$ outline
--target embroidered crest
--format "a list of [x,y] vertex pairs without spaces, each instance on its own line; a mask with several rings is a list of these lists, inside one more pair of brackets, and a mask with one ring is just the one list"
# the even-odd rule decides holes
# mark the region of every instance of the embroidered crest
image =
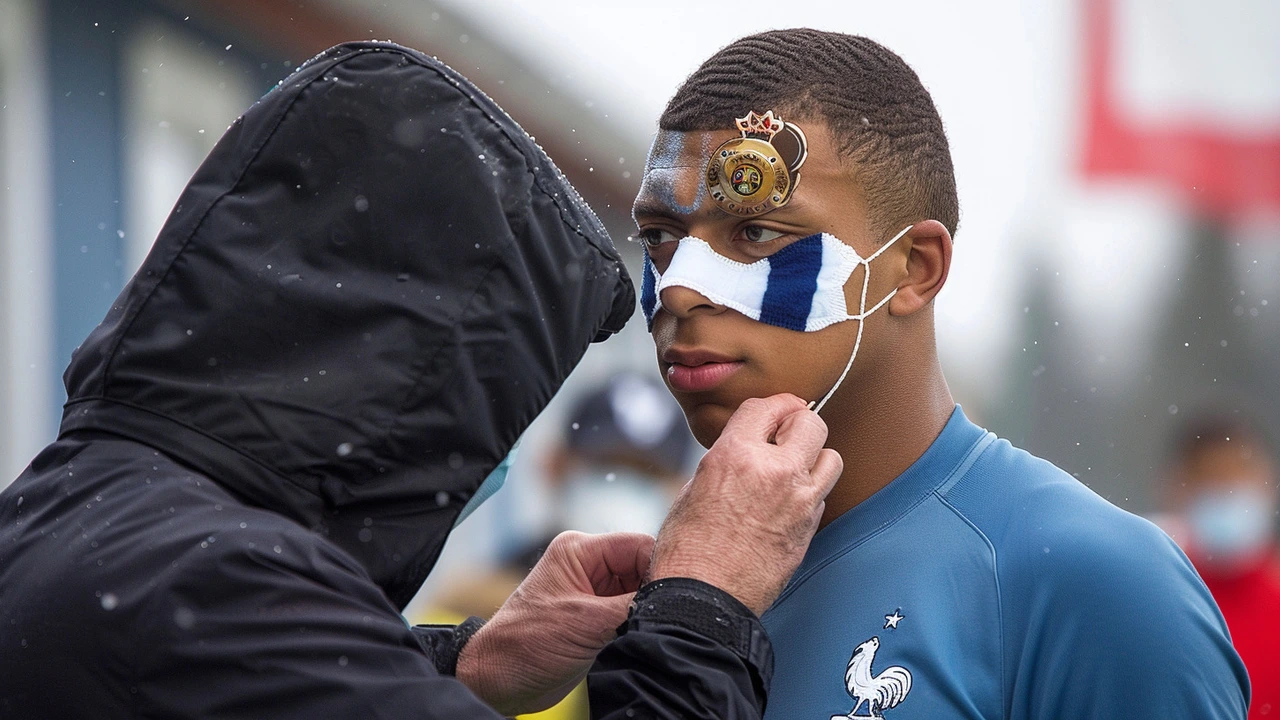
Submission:
[[735,121],[741,136],[723,143],[709,158],[706,175],[706,190],[720,207],[731,214],[742,217],[751,217],[769,212],[786,204],[799,182],[799,171],[807,156],[807,140],[799,127],[775,117],[771,109],[762,116],[752,111]]
[[[874,672],[873,663],[880,644],[879,638],[875,636],[855,647],[845,673],[845,688],[855,703],[853,707],[847,714],[831,716],[831,720],[883,719],[883,710],[895,708],[906,699],[912,687],[912,673],[903,666],[892,666],[881,669],[879,673]],[[896,630],[898,625],[905,618],[897,608],[892,615],[886,615],[885,628]],[[867,715],[856,714],[865,706]]]

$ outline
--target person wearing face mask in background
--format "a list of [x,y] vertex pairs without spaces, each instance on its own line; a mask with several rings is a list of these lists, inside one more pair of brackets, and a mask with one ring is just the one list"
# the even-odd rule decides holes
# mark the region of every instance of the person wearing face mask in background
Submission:
[[657,534],[672,502],[692,471],[689,462],[694,443],[678,405],[657,379],[632,373],[620,373],[576,401],[570,412],[562,443],[549,452],[545,462],[547,480],[555,494],[552,522],[542,547],[558,533],[568,529],[592,533],[624,531]]
[[[626,532],[657,534],[676,494],[692,474],[694,442],[677,404],[656,379],[630,372],[621,372],[574,398],[557,437],[541,459],[549,497],[546,522],[504,555],[498,567],[450,582],[414,620],[426,623],[458,623],[470,616],[491,617],[539,561],[555,537],[566,530],[593,533]],[[578,686],[559,704],[541,713],[520,716],[521,720],[586,720],[588,713],[585,685]]]
[[1277,553],[1275,523],[1280,496],[1277,458],[1258,424],[1237,414],[1204,414],[1194,415],[1173,434],[1167,483],[1168,503],[1173,513],[1160,522],[1188,554],[1223,612],[1235,646],[1249,673],[1253,695],[1249,716],[1250,720],[1280,715],[1280,615],[1280,558]]

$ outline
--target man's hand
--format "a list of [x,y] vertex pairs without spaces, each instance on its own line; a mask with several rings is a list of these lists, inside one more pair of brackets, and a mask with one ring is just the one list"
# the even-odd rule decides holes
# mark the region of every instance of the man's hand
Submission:
[[584,677],[600,649],[615,637],[615,629],[626,619],[631,599],[647,572],[654,539],[647,535],[631,533],[592,535],[568,531],[556,537],[533,570],[487,624],[465,646],[458,660],[457,677],[481,698],[505,715],[536,712],[557,703]]
[[785,394],[762,399],[747,399],[731,417],[721,435],[702,460],[693,479],[682,490],[659,533],[652,564],[652,579],[687,577],[707,582],[731,594],[759,616],[773,602],[801,561],[823,513],[824,500],[843,470],[842,458],[833,450],[822,448],[827,436],[826,424],[797,397]]

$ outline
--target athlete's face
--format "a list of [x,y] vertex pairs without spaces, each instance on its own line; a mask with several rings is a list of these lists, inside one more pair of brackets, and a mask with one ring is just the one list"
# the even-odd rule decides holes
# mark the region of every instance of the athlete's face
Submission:
[[[681,238],[692,235],[705,241],[720,255],[746,264],[767,257],[796,240],[820,232],[831,233],[866,257],[876,250],[876,239],[871,237],[862,198],[849,168],[841,163],[827,129],[817,122],[798,122],[808,137],[809,153],[799,183],[788,205],[755,218],[739,218],[722,211],[704,190],[704,175],[709,154],[725,141],[740,135],[737,131],[658,133],[633,210],[639,234],[659,272],[666,270]],[[766,324],[714,303],[691,289],[676,286],[663,290],[652,328],[660,369],[667,385],[684,410],[695,437],[706,447],[713,443],[738,405],[747,398],[789,392],[810,401],[820,399],[834,384],[852,352],[858,321],[840,322],[817,332],[799,332]],[[874,338],[882,312],[870,317],[856,364],[845,384],[855,383],[859,367],[874,362]],[[873,271],[868,296],[872,303],[894,289],[893,273]],[[860,266],[845,285],[846,303],[856,313],[864,269]]]

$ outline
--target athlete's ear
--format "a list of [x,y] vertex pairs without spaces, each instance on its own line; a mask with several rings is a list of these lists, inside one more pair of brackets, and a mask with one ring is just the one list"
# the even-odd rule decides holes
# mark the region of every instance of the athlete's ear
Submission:
[[889,312],[895,316],[904,316],[912,314],[929,305],[943,286],[948,275],[952,256],[952,240],[949,232],[943,224],[935,220],[925,220],[915,224],[903,239],[910,244],[906,265],[907,276],[898,284],[896,294],[889,303]]

